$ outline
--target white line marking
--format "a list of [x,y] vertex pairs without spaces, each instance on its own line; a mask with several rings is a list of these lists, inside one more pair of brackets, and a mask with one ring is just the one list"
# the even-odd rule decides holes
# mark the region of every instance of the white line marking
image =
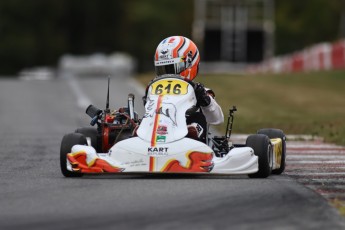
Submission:
[[71,75],[67,76],[66,76],[69,87],[70,85],[71,90],[74,94],[77,100],[77,104],[79,107],[84,109],[91,104],[91,100],[88,98],[81,88],[79,84],[75,78]]
[[290,165],[293,164],[345,164],[345,162],[343,161],[328,161],[322,160],[318,161],[314,160],[315,161],[309,160],[311,161],[306,161],[300,160],[302,161],[290,161],[286,163]]
[[290,156],[314,156],[312,155],[317,156],[345,156],[345,152],[338,152],[340,151],[332,152],[327,151],[317,152],[312,151],[310,152],[287,152],[287,155]]
[[[325,159],[327,160],[332,159],[345,160],[345,156],[340,156],[324,155],[287,155],[286,158],[291,160],[308,159]],[[344,162],[345,164],[345,161]]]
[[338,146],[333,144],[319,143],[291,143],[287,142],[287,149],[302,148],[313,148],[311,149],[320,148],[344,148],[344,146]]

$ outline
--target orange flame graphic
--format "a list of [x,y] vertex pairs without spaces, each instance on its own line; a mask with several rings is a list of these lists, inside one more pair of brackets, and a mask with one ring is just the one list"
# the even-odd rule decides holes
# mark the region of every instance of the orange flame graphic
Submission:
[[67,154],[67,158],[70,163],[71,163],[73,171],[75,171],[83,173],[100,173],[107,172],[111,173],[122,172],[124,169],[114,166],[113,166],[106,161],[98,158],[93,161],[92,161],[89,166],[86,161],[86,155],[88,155],[84,152],[82,151],[80,152]]
[[212,153],[191,152],[187,156],[189,160],[186,167],[182,166],[178,160],[173,160],[169,161],[165,167],[163,167],[162,172],[210,172],[215,164],[212,161],[213,156]]

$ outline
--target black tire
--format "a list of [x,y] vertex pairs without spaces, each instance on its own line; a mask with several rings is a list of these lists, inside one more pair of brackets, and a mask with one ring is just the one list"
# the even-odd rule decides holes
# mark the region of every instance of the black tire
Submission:
[[266,129],[261,129],[256,133],[267,135],[270,139],[277,138],[281,138],[282,142],[282,155],[281,160],[280,167],[277,169],[272,170],[272,174],[274,174],[278,175],[284,172],[285,168],[286,154],[286,137],[283,131],[279,129],[265,128]]
[[98,144],[97,133],[97,129],[93,127],[83,127],[75,130],[75,133],[79,133],[85,136],[85,137],[89,137],[91,140],[91,145],[94,149],[95,147],[96,152],[99,152]]
[[254,154],[259,157],[258,158],[259,164],[259,169],[257,173],[247,175],[251,178],[266,178],[271,174],[272,166],[272,149],[271,145],[270,140],[267,135],[259,134],[254,134],[249,136],[248,137],[246,141],[246,146],[250,147],[254,150]]
[[67,159],[67,154],[71,152],[71,148],[75,145],[78,144],[83,145],[87,145],[87,142],[85,136],[79,133],[71,133],[65,135],[62,140],[60,150],[60,166],[62,174],[66,177],[80,177],[84,174],[80,173],[67,170],[67,163],[66,165]]

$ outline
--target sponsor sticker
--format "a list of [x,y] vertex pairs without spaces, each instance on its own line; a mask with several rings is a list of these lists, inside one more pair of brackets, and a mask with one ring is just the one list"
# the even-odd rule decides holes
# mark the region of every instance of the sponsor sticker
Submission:
[[168,147],[148,147],[148,155],[151,156],[164,156],[168,155]]
[[161,135],[165,135],[168,134],[167,127],[168,126],[163,125],[159,125],[156,131],[157,133],[157,134]]
[[156,142],[159,143],[165,143],[166,141],[166,136],[158,135],[156,138]]

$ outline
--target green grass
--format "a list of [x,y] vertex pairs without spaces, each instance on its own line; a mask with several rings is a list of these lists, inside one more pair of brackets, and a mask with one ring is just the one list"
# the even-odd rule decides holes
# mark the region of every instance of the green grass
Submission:
[[[345,71],[329,71],[327,72],[315,72],[295,74],[285,74],[275,75],[271,74],[259,75],[227,75],[223,74],[215,75],[199,75],[196,80],[215,91],[217,101],[221,106],[226,117],[229,109],[232,105],[236,105],[238,110],[235,115],[233,133],[255,133],[257,129],[268,127],[281,129],[287,134],[308,134],[323,137],[326,141],[335,143],[345,145]],[[138,77],[139,81],[146,85],[154,74],[145,74]],[[225,131],[225,124],[219,127],[220,131]]]

